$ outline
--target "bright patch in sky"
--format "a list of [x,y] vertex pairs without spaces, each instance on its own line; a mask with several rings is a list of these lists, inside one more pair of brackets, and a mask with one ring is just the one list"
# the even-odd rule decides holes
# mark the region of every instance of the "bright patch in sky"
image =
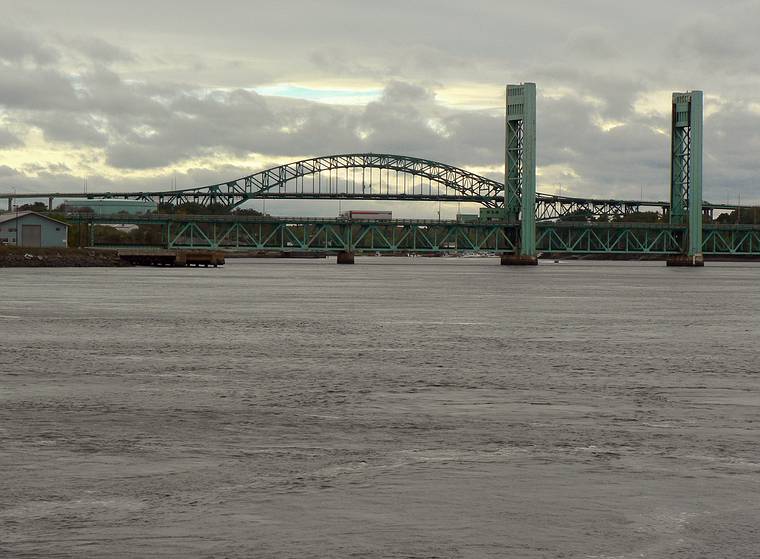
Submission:
[[319,88],[289,84],[273,84],[275,85],[264,86],[254,89],[260,95],[293,98],[329,104],[346,105],[365,105],[370,102],[379,99],[382,94],[382,89],[378,88],[368,89],[338,88]]
[[633,104],[634,111],[639,114],[654,117],[659,117],[663,118],[670,115],[671,111],[672,96],[672,92],[668,90],[655,90],[640,93],[635,100]]

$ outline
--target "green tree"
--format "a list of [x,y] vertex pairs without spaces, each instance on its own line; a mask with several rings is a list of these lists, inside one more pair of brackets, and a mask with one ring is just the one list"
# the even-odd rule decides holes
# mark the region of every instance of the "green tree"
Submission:
[[559,217],[558,221],[565,222],[590,222],[596,220],[595,215],[589,210],[579,209]]
[[41,202],[33,202],[35,203],[21,205],[18,209],[22,211],[46,212],[48,208],[47,205]]
[[737,213],[737,210],[721,214],[715,219],[715,222],[721,224],[756,224],[760,223],[760,207],[748,207],[746,208],[741,208]]

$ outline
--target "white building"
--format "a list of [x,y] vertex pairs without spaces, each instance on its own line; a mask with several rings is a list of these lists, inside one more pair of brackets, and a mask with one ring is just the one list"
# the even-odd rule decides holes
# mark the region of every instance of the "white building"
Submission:
[[32,211],[23,211],[19,212],[0,214],[0,245],[5,245],[31,247],[53,247],[60,248],[67,247],[68,224]]

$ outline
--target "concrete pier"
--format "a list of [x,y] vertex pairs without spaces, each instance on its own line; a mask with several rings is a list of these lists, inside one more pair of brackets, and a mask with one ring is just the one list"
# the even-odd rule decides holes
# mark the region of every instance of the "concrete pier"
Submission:
[[337,264],[354,264],[354,258],[355,256],[353,252],[339,252],[337,255]]
[[666,266],[687,267],[700,267],[704,266],[704,258],[702,254],[695,255],[676,255],[669,258],[666,262]]
[[503,254],[501,257],[501,265],[517,266],[534,265],[538,265],[538,259],[536,256],[532,256],[515,254]]

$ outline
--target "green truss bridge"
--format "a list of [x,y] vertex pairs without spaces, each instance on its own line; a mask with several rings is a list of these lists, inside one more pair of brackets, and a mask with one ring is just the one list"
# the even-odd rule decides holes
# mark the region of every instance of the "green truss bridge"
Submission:
[[[339,262],[353,262],[354,253],[434,253],[470,251],[500,253],[502,264],[535,264],[539,254],[664,255],[672,265],[702,266],[705,255],[760,256],[760,226],[720,226],[709,223],[714,211],[737,207],[704,203],[702,198],[703,134],[703,93],[699,91],[677,92],[672,95],[670,196],[668,201],[619,200],[554,196],[536,192],[536,86],[532,82],[506,86],[505,137],[505,171],[503,183],[457,167],[426,159],[391,154],[357,153],[318,157],[282,165],[227,182],[175,191],[87,193],[86,198],[121,198],[156,202],[160,210],[188,202],[231,210],[248,201],[270,199],[439,201],[476,203],[485,209],[477,220],[457,221],[396,220],[382,221],[277,217],[247,218],[237,215],[194,217],[157,214],[133,217],[71,216],[89,232],[91,246],[96,244],[97,224],[128,222],[152,228],[154,236],[160,231],[160,245],[172,248],[203,248],[290,252],[295,251],[339,253]],[[604,220],[575,223],[560,219],[570,215],[620,217],[646,209],[662,212],[662,223],[646,224]],[[81,198],[81,193],[30,193],[0,195],[11,203],[13,198],[48,198],[50,206],[55,198]]]
[[[504,255],[513,254],[519,247],[513,242],[520,224],[497,221],[461,222],[444,220],[352,220],[300,217],[283,218],[217,215],[209,216],[189,216],[153,214],[126,218],[117,216],[99,216],[92,214],[74,214],[69,216],[70,222],[86,226],[89,235],[88,244],[98,246],[95,225],[130,223],[154,228],[160,237],[160,246],[176,249],[217,249],[241,251],[287,252],[309,252],[331,254],[379,253],[384,254],[421,254],[483,252]],[[686,226],[672,226],[668,224],[573,222],[542,222],[537,225],[537,248],[539,252],[555,255],[570,254],[675,256],[682,253]],[[760,225],[703,225],[702,254],[713,256],[760,256]]]

